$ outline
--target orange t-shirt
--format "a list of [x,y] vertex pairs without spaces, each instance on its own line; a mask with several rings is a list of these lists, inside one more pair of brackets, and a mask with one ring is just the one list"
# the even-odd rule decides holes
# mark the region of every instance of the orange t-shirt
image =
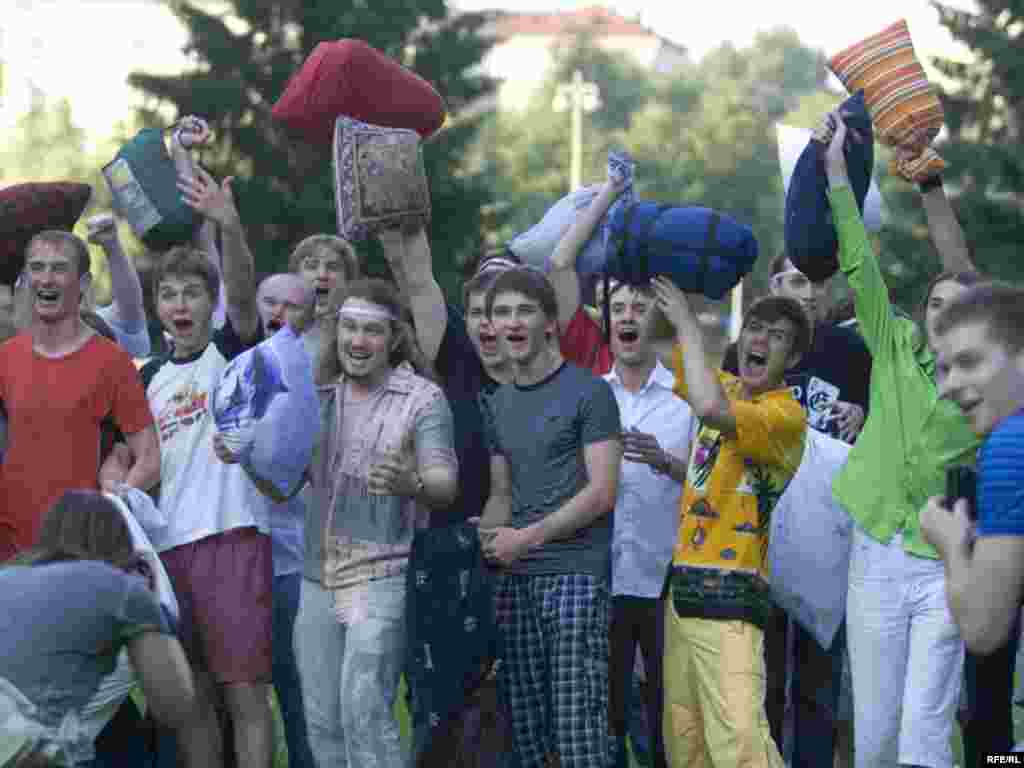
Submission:
[[115,344],[97,334],[72,354],[54,360],[34,353],[31,335],[24,332],[0,346],[0,397],[8,419],[8,445],[0,472],[0,560],[34,544],[44,513],[68,489],[98,489],[101,423],[109,414],[123,434],[130,435],[154,424],[139,375],[129,355]]

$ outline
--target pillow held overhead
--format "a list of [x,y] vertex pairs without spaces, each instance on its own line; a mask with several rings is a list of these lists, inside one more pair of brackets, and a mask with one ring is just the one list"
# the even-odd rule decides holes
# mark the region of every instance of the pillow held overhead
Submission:
[[24,266],[24,249],[33,236],[46,229],[72,230],[88,203],[92,190],[88,184],[64,181],[60,182],[32,182],[14,185],[0,190],[0,284],[13,285]]
[[335,196],[339,235],[350,241],[363,239],[383,226],[387,226],[408,218],[419,218],[426,223],[430,217],[430,197],[418,134],[412,130],[371,125],[346,117],[339,117],[336,122],[333,155]]
[[[828,187],[824,156],[831,135],[825,126],[817,130],[802,152],[793,171],[785,198],[784,235],[786,254],[796,267],[814,282],[822,281],[832,276],[838,269],[838,241],[828,200]],[[847,126],[861,135],[863,142],[857,142],[849,132],[844,145],[848,176],[858,207],[863,211],[874,162],[872,124],[865,107],[862,93],[858,92],[841,105]]]
[[940,173],[946,164],[930,146],[942,126],[944,117],[942,105],[915,52],[906,21],[901,20],[878,33],[838,53],[829,60],[829,67],[851,94],[863,89],[866,104],[881,141],[888,146],[907,149],[907,157],[893,160],[891,171],[913,182],[918,182]]
[[177,186],[178,171],[167,149],[162,129],[150,128],[141,131],[120,149],[114,159],[103,168],[103,174],[112,195],[114,206],[130,225],[134,233],[152,250],[159,251],[190,241],[201,222],[199,215],[183,201]]
[[659,275],[667,276],[683,291],[702,294],[714,301],[723,298],[755,264],[758,253],[758,243],[750,228],[717,211],[702,207],[676,207],[641,200],[613,210],[610,217],[605,276],[629,284],[642,284]]
[[290,81],[272,109],[272,116],[314,145],[329,146],[332,140],[335,120],[342,115],[376,125],[414,130],[424,139],[439,130],[445,121],[445,107],[439,94],[426,80],[361,40],[343,39],[319,43]]

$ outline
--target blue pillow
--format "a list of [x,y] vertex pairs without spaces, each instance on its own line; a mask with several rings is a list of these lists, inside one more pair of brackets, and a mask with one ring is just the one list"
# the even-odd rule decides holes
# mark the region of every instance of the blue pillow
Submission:
[[608,277],[630,284],[643,284],[658,275],[665,275],[685,292],[700,293],[714,301],[723,298],[755,264],[758,253],[758,243],[750,228],[715,210],[697,206],[677,207],[642,200],[614,209],[609,216],[609,237],[605,270]]
[[[784,232],[786,254],[796,267],[815,283],[830,278],[838,269],[838,241],[827,196],[828,187],[825,165],[825,145],[813,138],[800,155],[792,175],[785,201]],[[864,141],[857,143],[849,133],[844,144],[844,150],[850,182],[859,208],[862,214],[873,167],[873,133],[871,119],[864,103],[863,91],[859,91],[841,105],[847,126],[860,134]]]

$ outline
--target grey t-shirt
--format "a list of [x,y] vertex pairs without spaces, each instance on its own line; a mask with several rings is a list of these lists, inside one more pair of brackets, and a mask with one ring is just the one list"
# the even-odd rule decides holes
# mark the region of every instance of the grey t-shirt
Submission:
[[[506,385],[498,389],[491,401],[489,435],[492,453],[506,457],[511,470],[512,526],[524,528],[556,511],[580,491],[588,481],[583,449],[590,444],[618,438],[621,428],[618,406],[609,383],[570,363],[565,363],[546,380],[530,386]],[[609,576],[612,517],[610,513],[565,539],[552,542],[530,553],[512,566],[510,572],[525,575],[544,575],[582,573],[605,578]]]
[[89,702],[103,678],[114,670],[118,652],[126,643],[145,630],[170,633],[156,597],[141,578],[95,561],[72,561],[45,565],[0,567],[0,673],[38,707],[41,723],[56,727],[69,711],[81,709]]

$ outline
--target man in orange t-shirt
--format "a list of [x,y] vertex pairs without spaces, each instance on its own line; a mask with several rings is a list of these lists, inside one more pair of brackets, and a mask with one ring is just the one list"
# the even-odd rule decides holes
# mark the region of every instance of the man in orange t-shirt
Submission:
[[33,319],[27,329],[0,346],[0,400],[8,420],[8,444],[0,471],[0,562],[33,544],[45,511],[68,489],[99,489],[100,424],[109,414],[125,437],[133,459],[125,483],[147,491],[159,481],[160,449],[146,396],[132,360],[120,347],[100,336],[82,322],[79,307],[80,296],[90,279],[88,250],[84,243],[71,233],[53,230],[38,234],[26,247],[26,275]]

